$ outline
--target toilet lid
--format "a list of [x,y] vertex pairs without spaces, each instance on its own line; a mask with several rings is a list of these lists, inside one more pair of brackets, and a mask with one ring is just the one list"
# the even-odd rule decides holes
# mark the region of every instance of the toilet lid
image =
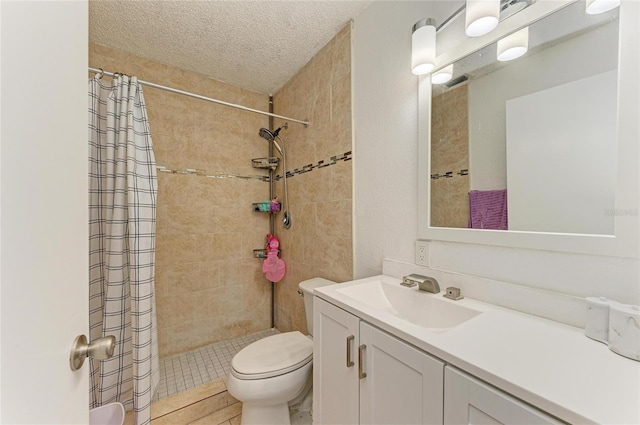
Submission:
[[293,331],[270,336],[257,341],[240,350],[233,358],[231,363],[232,371],[238,378],[247,379],[261,379],[281,375],[297,369],[312,360],[313,346],[312,340],[297,331]]

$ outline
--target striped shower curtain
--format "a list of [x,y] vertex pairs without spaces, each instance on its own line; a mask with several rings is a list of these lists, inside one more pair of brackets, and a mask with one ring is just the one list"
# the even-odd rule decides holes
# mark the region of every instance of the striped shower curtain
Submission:
[[150,404],[159,380],[159,369],[154,290],[155,234],[157,184],[156,168],[143,94],[136,77],[120,75],[107,84],[97,76],[89,81],[89,216],[90,333],[90,340],[113,334],[117,341],[114,356],[110,359],[101,361],[92,359],[90,372],[91,408],[117,401],[123,403],[126,409],[134,411],[136,424],[150,424]]

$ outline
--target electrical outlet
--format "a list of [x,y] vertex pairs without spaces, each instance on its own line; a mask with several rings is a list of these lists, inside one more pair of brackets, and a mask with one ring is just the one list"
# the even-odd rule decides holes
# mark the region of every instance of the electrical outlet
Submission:
[[418,240],[415,245],[416,246],[415,255],[415,263],[424,266],[428,266],[428,242],[424,241]]

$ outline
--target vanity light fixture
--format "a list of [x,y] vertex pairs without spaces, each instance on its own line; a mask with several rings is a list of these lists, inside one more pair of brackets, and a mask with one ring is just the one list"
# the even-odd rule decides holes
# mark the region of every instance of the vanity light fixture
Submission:
[[431,84],[442,84],[450,81],[453,75],[453,64],[451,64],[432,74],[431,79]]
[[498,41],[497,46],[497,57],[498,61],[509,61],[520,57],[526,53],[528,49],[529,27],[526,27]]
[[500,0],[466,0],[465,25],[465,32],[468,37],[478,37],[486,34],[493,30],[498,25],[500,13],[501,4]]
[[620,6],[620,0],[586,0],[586,13],[591,15],[603,13],[613,9]]
[[429,73],[435,68],[436,46],[436,21],[430,18],[420,19],[413,27],[412,34],[412,73],[416,75],[423,75]]

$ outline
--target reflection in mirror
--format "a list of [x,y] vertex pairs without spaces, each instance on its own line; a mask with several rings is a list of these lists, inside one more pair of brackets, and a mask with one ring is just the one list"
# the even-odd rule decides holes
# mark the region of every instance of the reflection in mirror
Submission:
[[586,15],[584,2],[577,1],[530,25],[528,31],[528,52],[514,61],[497,62],[497,42],[454,63],[451,80],[432,86],[430,176],[430,227],[445,227],[609,235],[614,233],[614,194],[616,170],[617,118],[618,9],[599,15]]

